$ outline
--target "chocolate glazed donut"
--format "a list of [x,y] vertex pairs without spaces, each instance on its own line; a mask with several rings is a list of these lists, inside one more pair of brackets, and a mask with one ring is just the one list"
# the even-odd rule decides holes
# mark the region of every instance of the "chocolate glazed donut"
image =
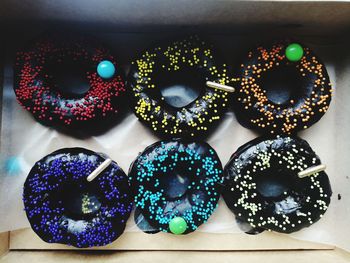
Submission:
[[123,232],[132,208],[132,199],[127,176],[114,161],[106,168],[92,181],[88,183],[87,178],[106,158],[105,156],[83,148],[64,148],[56,151],[44,157],[35,164],[28,175],[24,185],[23,200],[26,213],[32,228],[41,239],[49,243],[60,243],[74,246],[80,248],[107,245],[119,237]]
[[216,63],[216,58],[213,53],[212,48],[196,36],[192,36],[183,40],[160,46],[143,53],[141,57],[132,63],[128,79],[128,84],[131,97],[133,101],[134,111],[139,120],[141,121],[162,137],[185,137],[204,136],[213,125],[218,122],[228,107],[228,93],[217,89],[213,89],[206,86],[206,81],[212,81],[217,83],[224,84],[228,82],[228,77],[226,73],[226,65],[219,67]]
[[[57,33],[44,35],[30,47],[18,52],[15,64],[15,78],[14,89],[18,102],[33,115],[36,120],[45,125],[68,129],[93,130],[120,116],[123,108],[121,99],[126,92],[123,79],[115,59],[105,47],[92,38],[70,34]],[[102,75],[98,73],[98,65],[107,62],[112,71],[110,75]]]
[[149,146],[139,155],[130,168],[129,175],[135,198],[135,203],[136,209],[135,216],[135,220],[138,225],[144,232],[151,233],[155,233],[160,231],[169,232],[176,234],[186,234],[196,230],[202,224],[206,222],[215,209],[220,196],[219,187],[223,180],[221,163],[215,151],[207,144],[203,142],[193,142],[181,139],[172,139],[174,140],[161,141]]
[[278,137],[260,137],[242,146],[234,153],[224,169],[225,176],[223,194],[224,200],[239,221],[248,223],[252,229],[249,233],[256,233],[265,230],[271,230],[284,233],[291,233],[311,225],[319,220],[327,210],[332,193],[330,184],[327,174],[322,171],[300,179],[298,173],[306,169],[320,164],[319,158],[306,141],[295,137]]
[[244,126],[262,133],[281,134],[281,133],[290,134],[309,127],[318,121],[328,109],[331,100],[332,90],[327,71],[325,66],[310,48],[294,43],[282,42],[266,47],[260,46],[250,51],[239,69],[240,85],[238,85],[233,105],[238,121]]

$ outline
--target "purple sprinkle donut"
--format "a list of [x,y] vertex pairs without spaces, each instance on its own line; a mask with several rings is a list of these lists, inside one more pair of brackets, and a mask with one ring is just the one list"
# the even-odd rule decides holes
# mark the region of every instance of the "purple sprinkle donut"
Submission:
[[87,178],[106,158],[101,154],[82,148],[64,148],[51,153],[35,163],[28,176],[24,185],[23,200],[26,214],[33,230],[44,241],[50,243],[60,243],[81,248],[106,245],[117,239],[123,232],[132,208],[132,198],[130,194],[128,178],[121,168],[114,161],[92,181],[88,183]]

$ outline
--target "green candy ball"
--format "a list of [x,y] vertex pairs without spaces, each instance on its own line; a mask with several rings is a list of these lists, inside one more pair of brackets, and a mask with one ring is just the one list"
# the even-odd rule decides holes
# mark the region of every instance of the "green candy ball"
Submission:
[[285,54],[288,60],[294,62],[299,61],[303,56],[304,52],[303,47],[299,44],[295,43],[291,43],[293,44],[288,45],[285,51]]
[[181,217],[176,217],[172,219],[171,220],[169,223],[169,228],[172,233],[178,235],[182,234],[186,231],[187,227],[187,224],[185,220]]

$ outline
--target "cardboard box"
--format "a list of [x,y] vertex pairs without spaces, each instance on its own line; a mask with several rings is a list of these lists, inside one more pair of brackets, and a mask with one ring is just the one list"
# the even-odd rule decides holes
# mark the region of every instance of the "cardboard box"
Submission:
[[[6,41],[0,41],[0,62],[1,76],[4,58],[3,47],[10,44],[20,34],[29,36],[49,26],[66,27],[92,32],[101,31],[110,34],[121,34],[130,35],[149,35],[172,34],[180,29],[184,32],[198,31],[207,34],[262,36],[266,34],[280,36],[312,36],[324,42],[347,41],[346,33],[350,26],[350,4],[342,1],[280,1],[180,0],[176,1],[166,0],[128,0],[115,1],[109,0],[91,1],[66,0],[56,1],[45,0],[37,1],[2,0],[0,4],[0,28]],[[163,234],[149,235],[142,233],[126,233],[119,239],[108,246],[90,251],[73,249],[62,245],[46,244],[37,237],[30,228],[0,234],[0,262],[60,262],[99,261],[103,262],[136,261],[148,262],[166,260],[170,262],[205,261],[223,261],[258,262],[262,260],[273,262],[295,262],[295,260],[313,262],[350,262],[350,254],[332,245],[297,240],[285,235],[273,233],[265,233],[255,236],[240,234],[217,234],[197,232],[187,236],[175,236]],[[128,37],[125,37],[124,47],[128,47]]]

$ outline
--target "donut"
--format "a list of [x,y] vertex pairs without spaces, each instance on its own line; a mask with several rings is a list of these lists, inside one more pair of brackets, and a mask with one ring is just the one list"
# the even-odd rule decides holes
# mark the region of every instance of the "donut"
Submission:
[[261,133],[266,134],[292,134],[296,132],[309,127],[318,121],[325,113],[328,110],[332,95],[332,89],[328,74],[325,66],[310,48],[301,45],[296,43],[285,42],[281,42],[268,47],[259,46],[248,53],[247,57],[241,65],[239,69],[239,76],[240,80],[232,104],[238,120],[244,127],[256,130]]
[[185,39],[161,45],[144,52],[140,58],[133,62],[128,77],[127,85],[133,101],[134,111],[138,119],[160,136],[165,137],[185,137],[204,136],[213,125],[218,122],[228,107],[228,92],[206,86],[206,81],[212,81],[221,84],[229,83],[225,66],[220,66],[216,64],[212,48],[197,36],[191,36]]
[[44,35],[27,48],[17,53],[15,64],[15,71],[14,90],[19,104],[33,115],[36,120],[45,125],[71,129],[79,128],[83,130],[89,128],[95,128],[97,124],[107,123],[112,119],[118,118],[123,108],[121,100],[126,93],[124,81],[115,59],[106,48],[101,45],[97,40],[84,36],[69,34],[62,35],[58,33]]
[[248,223],[253,228],[253,232],[261,232],[261,230],[268,230],[286,233],[291,233],[310,226],[321,218],[328,208],[332,193],[330,184],[327,174],[323,171],[302,178],[298,177],[299,172],[311,167],[321,164],[320,160],[307,142],[297,137],[278,136],[276,137],[260,137],[243,145],[234,153],[224,169],[224,180],[222,194],[227,205],[234,214],[238,220]]
[[91,182],[87,182],[87,177],[102,163],[107,159],[104,155],[82,148],[65,148],[56,151],[46,156],[37,162],[30,171],[24,184],[23,199],[26,215],[34,232],[44,241],[50,243],[61,243],[80,248],[107,245],[119,237],[123,232],[132,208],[132,199],[127,175],[123,171],[114,161],[106,168]]
[[219,187],[223,180],[223,172],[221,163],[215,151],[205,142],[199,142],[188,141],[184,139],[173,139],[171,140],[159,141],[147,147],[137,158],[130,167],[129,174],[137,213],[135,213],[135,221],[138,222],[139,216],[143,216],[141,221],[145,226],[140,226],[141,230],[150,229],[153,233],[158,231],[169,232],[175,234],[187,234],[194,231],[202,224],[206,222],[215,209],[220,196]]

